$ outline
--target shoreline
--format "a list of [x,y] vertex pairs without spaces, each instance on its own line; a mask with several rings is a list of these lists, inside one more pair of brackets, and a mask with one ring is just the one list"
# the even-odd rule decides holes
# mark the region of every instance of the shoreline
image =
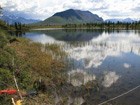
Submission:
[[29,30],[34,31],[39,31],[43,30],[41,31],[46,30],[62,30],[67,29],[68,31],[68,29],[72,30],[70,29],[75,30],[114,30],[112,31],[121,30],[129,30],[140,31],[139,29],[122,29],[124,28],[120,29],[111,29],[103,28],[105,29],[97,28],[34,28]]

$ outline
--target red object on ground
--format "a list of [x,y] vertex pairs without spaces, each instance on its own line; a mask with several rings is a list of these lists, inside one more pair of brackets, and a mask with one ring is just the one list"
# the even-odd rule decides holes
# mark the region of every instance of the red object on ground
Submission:
[[13,89],[13,90],[8,89],[10,90],[0,90],[0,95],[3,94],[9,94],[10,95],[18,93],[16,92],[18,91]]

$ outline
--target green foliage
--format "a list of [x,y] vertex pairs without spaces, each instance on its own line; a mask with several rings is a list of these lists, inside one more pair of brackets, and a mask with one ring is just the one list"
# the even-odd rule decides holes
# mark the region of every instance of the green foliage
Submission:
[[[0,31],[0,90],[5,89],[15,88],[14,87],[13,73],[12,68],[12,59],[14,55],[14,53],[12,49],[8,46],[9,40],[10,38],[5,34],[7,33],[1,30]],[[0,98],[0,105],[10,105],[11,101],[11,97],[7,95],[1,95]]]
[[56,24],[61,24],[59,23],[64,24],[66,23],[66,20],[60,17],[54,16],[56,17],[49,18],[46,20],[44,20],[46,21],[42,23],[47,24],[45,23],[50,24],[52,24],[53,25],[55,20]]
[[29,30],[29,27],[28,27],[24,24],[19,23],[15,22],[14,26],[16,31],[25,31]]
[[6,37],[3,32],[0,31],[0,48],[2,48],[6,45],[8,41]]
[[[41,78],[43,82],[39,85],[39,89],[38,87],[37,91],[42,91],[44,88],[46,92],[47,91],[51,92],[55,89],[54,88],[59,86],[66,82],[63,73],[66,68],[64,57],[66,56],[65,52],[62,51],[58,45],[52,45],[46,44],[45,46],[39,43],[34,43],[26,39],[22,38],[18,38],[9,36],[5,31],[1,30],[0,33],[0,89],[13,88],[15,88],[14,83],[13,77],[13,73],[15,74],[19,87],[22,92],[30,90],[35,89],[34,84],[34,82],[40,79]],[[2,96],[0,98],[1,103],[3,104],[7,104],[8,105],[10,102],[10,98],[12,97],[6,96],[8,97]],[[45,97],[49,94],[42,93],[44,98],[46,101]],[[37,97],[37,100],[40,100],[42,97],[41,98]],[[48,97],[47,102],[51,101]],[[31,100],[27,100],[25,103],[29,101]]]
[[8,37],[10,36],[5,35],[4,31],[1,31],[0,34],[0,67],[2,67],[8,69],[12,69],[12,60],[15,55],[14,51],[8,46],[9,42],[10,39],[12,39]]
[[18,32],[22,32],[22,33],[26,31],[29,31],[29,27],[27,25],[19,23],[15,23],[14,25],[10,24],[7,23],[1,20],[0,21],[0,30],[1,28],[0,32],[1,30],[5,30],[9,32],[13,32],[17,31]]
[[67,24],[61,26],[64,28],[81,28],[96,29],[108,29],[112,30],[117,29],[128,29],[126,30],[131,29],[140,29],[140,23],[138,20],[137,22],[129,23],[124,23],[120,22],[114,23],[110,22],[98,23],[93,23],[79,24]]
[[14,83],[13,78],[12,72],[9,70],[4,69],[0,68],[0,90],[5,89],[12,87],[14,87],[13,84]]
[[6,30],[7,32],[7,30],[10,31],[10,30],[13,31],[15,30],[13,26],[1,20],[0,21],[0,29]]
[[[15,50],[10,46],[11,44],[12,43],[15,41],[17,42],[17,40],[14,40],[12,39],[16,39],[8,35],[8,33],[2,30],[0,32],[0,89],[8,89],[15,88],[14,80],[13,77],[13,73],[15,73],[17,79],[21,89],[29,89],[31,85],[29,84],[31,84],[31,80],[30,77],[31,79],[29,72],[27,72],[27,69],[19,71],[17,70],[20,69],[24,69],[19,67],[21,66],[22,67],[21,65],[24,65],[22,64],[22,60],[20,60],[16,54]],[[3,95],[0,97],[0,101],[2,104],[3,105],[5,104],[8,105],[11,103],[11,97],[10,97],[7,95]],[[13,40],[12,42],[11,40],[12,40]],[[11,42],[10,44],[10,40]],[[20,65],[18,65],[19,63]]]
[[1,54],[0,55],[0,67],[11,69],[12,69],[12,60],[14,55],[12,54],[12,50],[11,50],[8,48],[3,48],[5,49],[0,49]]
[[0,95],[0,105],[11,105],[11,96],[3,94],[4,95]]

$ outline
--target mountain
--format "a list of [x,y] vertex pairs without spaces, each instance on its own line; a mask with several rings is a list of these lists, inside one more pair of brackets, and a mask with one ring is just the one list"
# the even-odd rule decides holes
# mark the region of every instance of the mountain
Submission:
[[138,20],[134,20],[130,18],[125,18],[127,19],[108,19],[104,21],[107,22],[112,22],[116,23],[119,22],[128,23],[132,23]]
[[18,17],[14,15],[10,14],[3,13],[2,17],[1,15],[0,18],[0,19],[10,24],[14,24],[15,22],[19,22],[23,24],[27,24],[36,23],[40,21],[41,20],[28,19],[22,17]]
[[70,22],[70,24],[85,23],[96,23],[103,22],[103,19],[97,15],[95,14],[93,14],[89,11],[84,11],[78,10],[70,9],[68,10],[56,13],[54,15],[47,19],[39,23],[39,24],[43,25],[47,25],[50,24],[48,25],[52,24],[51,25],[55,24],[56,25],[69,24]]

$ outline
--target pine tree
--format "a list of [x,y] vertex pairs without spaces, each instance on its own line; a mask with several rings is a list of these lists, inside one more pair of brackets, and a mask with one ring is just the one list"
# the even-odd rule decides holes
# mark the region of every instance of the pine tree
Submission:
[[2,13],[2,7],[0,5],[0,16]]
[[15,21],[15,29],[18,30],[18,25]]
[[18,23],[18,27],[20,31],[22,27],[21,23]]

